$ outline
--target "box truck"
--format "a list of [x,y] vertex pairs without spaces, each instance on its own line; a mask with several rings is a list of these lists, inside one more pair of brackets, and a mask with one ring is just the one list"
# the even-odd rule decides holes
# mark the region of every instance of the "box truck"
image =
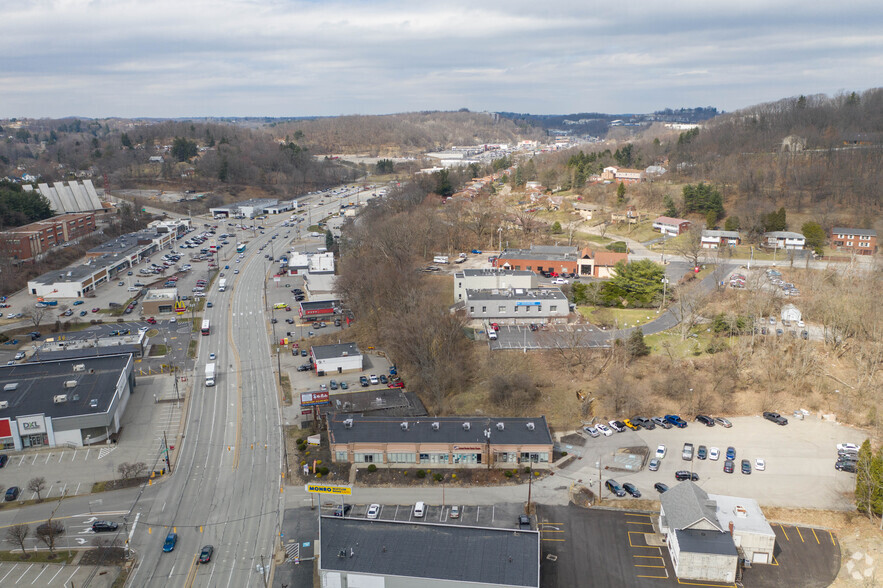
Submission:
[[211,387],[215,385],[215,363],[207,363],[205,372],[206,378],[205,383],[206,387]]

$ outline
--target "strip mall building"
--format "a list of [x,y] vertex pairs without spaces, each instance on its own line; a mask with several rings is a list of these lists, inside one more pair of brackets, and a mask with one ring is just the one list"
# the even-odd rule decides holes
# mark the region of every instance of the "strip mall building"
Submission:
[[354,463],[357,467],[372,464],[396,467],[426,466],[459,468],[484,466],[508,468],[533,462],[533,467],[548,468],[553,456],[553,441],[544,417],[529,418],[453,417],[429,417],[405,418],[369,416],[331,413],[327,415],[327,426],[333,463]]

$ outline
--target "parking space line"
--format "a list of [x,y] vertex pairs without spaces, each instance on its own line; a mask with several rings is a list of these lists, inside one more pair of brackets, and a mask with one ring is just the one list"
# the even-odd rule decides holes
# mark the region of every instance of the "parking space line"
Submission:
[[780,528],[787,541],[790,541],[790,539],[783,525],[779,525]]
[[75,461],[77,453],[77,452],[76,448],[73,453],[72,462]]
[[49,568],[47,567],[43,567],[43,568],[31,583],[32,584],[36,583],[37,579]]
[[640,575],[635,576],[638,578],[663,579],[669,579],[668,575],[664,576],[658,576]]
[[28,572],[33,566],[35,564],[30,564],[32,565],[28,566],[16,582],[17,585]]
[[736,588],[736,584],[714,584],[694,582],[689,582],[678,579],[678,584],[684,585],[697,586],[705,586],[715,588]]
[[59,460],[58,463],[61,463],[64,453],[63,451],[59,456]]
[[2,583],[15,569],[18,565],[19,564],[14,564],[10,570],[1,578],[0,579],[0,583]]
[[649,525],[651,525],[652,527],[653,523],[652,522],[634,521],[626,521],[627,524]]
[[805,542],[800,531],[799,527],[795,527],[799,536],[801,540],[801,542]]
[[68,583],[78,571],[79,570],[79,566],[77,566],[77,567],[71,575],[65,582],[64,585],[67,585]]
[[52,583],[60,572],[64,569],[64,566],[60,566],[58,570],[55,575],[51,578],[47,584],[51,585]]
[[644,535],[645,533],[638,531],[628,531],[628,537],[630,546],[636,548],[644,548],[655,549],[659,550],[660,548],[655,546],[643,545],[637,545],[633,544],[631,536],[633,533],[636,534]]
[[644,568],[648,568],[665,569],[666,566],[664,564],[662,565],[650,565],[638,564],[634,564],[633,563],[634,567]]
[[812,531],[815,538],[816,538],[817,544],[821,544],[820,543],[819,539],[814,528],[811,528]]
[[637,513],[628,513],[627,516],[630,517],[644,517],[653,519],[658,515],[653,515]]
[[44,463],[48,464],[48,462],[52,454],[50,453],[48,453],[46,457],[46,461]]
[[831,531],[828,531],[831,539],[832,545],[836,545],[833,534]]

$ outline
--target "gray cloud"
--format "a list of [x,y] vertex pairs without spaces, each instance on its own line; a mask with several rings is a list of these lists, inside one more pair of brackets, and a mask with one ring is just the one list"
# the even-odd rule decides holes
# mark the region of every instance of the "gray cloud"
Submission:
[[586,111],[643,112],[665,107],[714,105],[728,110],[799,93],[828,93],[876,86],[883,56],[883,12],[877,3],[861,0],[837,5],[791,1],[723,3],[693,0],[641,1],[620,5],[564,1],[540,2],[511,1],[423,3],[398,1],[178,0],[33,0],[0,6],[4,32],[0,40],[0,116],[149,116],[324,115],[460,108],[558,113]]

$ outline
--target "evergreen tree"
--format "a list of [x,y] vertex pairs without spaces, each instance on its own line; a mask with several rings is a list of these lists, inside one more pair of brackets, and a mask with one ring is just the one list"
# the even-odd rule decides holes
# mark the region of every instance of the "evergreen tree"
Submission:
[[617,188],[617,203],[621,205],[624,203],[625,199],[626,192],[626,188],[623,182],[620,182]]
[[808,221],[802,225],[801,233],[803,234],[806,240],[806,245],[811,248],[818,255],[823,255],[824,251],[824,246],[827,236],[824,230],[819,223],[810,221]]
[[673,198],[667,194],[663,196],[664,215],[670,217],[675,218],[678,216],[679,212]]
[[726,219],[724,227],[726,231],[738,231],[740,228],[740,219],[736,216],[731,216]]
[[644,336],[642,330],[638,326],[631,334],[626,344],[626,349],[630,358],[633,359],[644,356],[649,355],[651,350],[646,344],[644,340]]

